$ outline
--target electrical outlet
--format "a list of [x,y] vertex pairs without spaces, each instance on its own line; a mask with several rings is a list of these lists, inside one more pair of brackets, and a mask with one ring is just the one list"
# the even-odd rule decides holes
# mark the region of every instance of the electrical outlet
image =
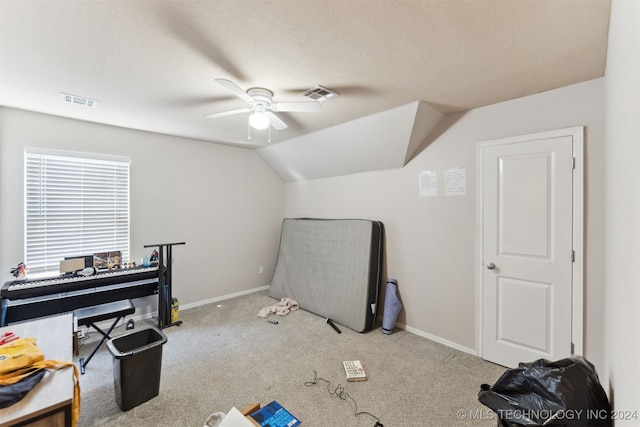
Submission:
[[78,335],[78,339],[83,339],[85,337],[85,333],[84,329],[78,329],[77,333]]
[[258,274],[263,274],[264,272],[264,268],[263,266],[259,266],[258,272],[260,273]]

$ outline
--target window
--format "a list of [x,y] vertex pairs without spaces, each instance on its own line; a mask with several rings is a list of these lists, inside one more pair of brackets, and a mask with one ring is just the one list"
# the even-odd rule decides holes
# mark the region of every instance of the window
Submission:
[[121,158],[92,157],[70,153],[52,153],[29,150],[25,153],[25,261],[30,273],[59,272],[59,260],[72,256],[80,256],[109,251],[121,251],[123,260],[129,259],[129,172],[130,160]]

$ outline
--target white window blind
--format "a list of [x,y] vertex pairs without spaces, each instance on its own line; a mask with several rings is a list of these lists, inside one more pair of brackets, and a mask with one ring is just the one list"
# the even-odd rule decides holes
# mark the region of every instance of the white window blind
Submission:
[[59,272],[59,261],[66,257],[90,255],[98,252],[121,251],[123,260],[129,260],[129,161],[119,161],[25,152],[25,244],[26,252],[25,261],[30,273]]

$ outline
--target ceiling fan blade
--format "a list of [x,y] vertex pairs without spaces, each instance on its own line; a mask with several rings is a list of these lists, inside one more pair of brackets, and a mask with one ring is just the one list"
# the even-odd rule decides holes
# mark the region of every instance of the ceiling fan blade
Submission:
[[244,109],[240,109],[223,112],[217,113],[209,114],[204,117],[208,118],[219,118],[228,116],[238,114],[249,112],[253,109],[251,108],[242,108]]
[[270,122],[270,124],[274,129],[279,130],[285,129],[288,127],[287,124],[274,114],[268,111],[264,113],[268,118]]
[[226,88],[237,96],[249,103],[255,102],[255,100],[250,96],[236,84],[230,80],[221,78],[216,78],[215,81]]
[[215,65],[220,67],[229,75],[237,79],[244,80],[246,77],[223,51],[214,41],[209,31],[208,23],[197,20],[192,16],[188,16],[185,12],[187,8],[182,7],[176,3],[175,6],[166,2],[155,2],[153,8],[149,8],[150,12],[155,14],[155,21],[165,26],[167,30],[174,39],[182,43],[188,48],[201,55]]
[[315,112],[320,111],[321,107],[321,103],[314,101],[309,102],[283,102],[275,103],[271,104],[270,108],[274,111],[279,112]]

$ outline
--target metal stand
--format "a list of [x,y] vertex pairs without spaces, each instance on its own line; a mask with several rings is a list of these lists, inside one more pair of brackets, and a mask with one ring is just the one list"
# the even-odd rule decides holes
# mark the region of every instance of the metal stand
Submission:
[[[92,327],[103,336],[93,349],[88,358],[79,358],[80,370],[81,374],[84,374],[86,366],[101,346],[107,339],[111,339],[110,334],[116,326],[120,319],[135,312],[135,307],[131,300],[126,300],[122,301],[117,301],[100,305],[82,308],[74,311],[74,315],[77,319],[79,325],[84,325],[88,327]],[[115,318],[107,332],[106,332],[96,325],[99,321]]]
[[[158,273],[159,277],[158,294],[158,327],[162,329],[167,327],[180,325],[183,321],[171,322],[172,289],[172,247],[178,245],[185,245],[185,242],[168,243],[144,245],[144,248],[158,247]],[[166,259],[166,267],[165,264],[165,257]]]

